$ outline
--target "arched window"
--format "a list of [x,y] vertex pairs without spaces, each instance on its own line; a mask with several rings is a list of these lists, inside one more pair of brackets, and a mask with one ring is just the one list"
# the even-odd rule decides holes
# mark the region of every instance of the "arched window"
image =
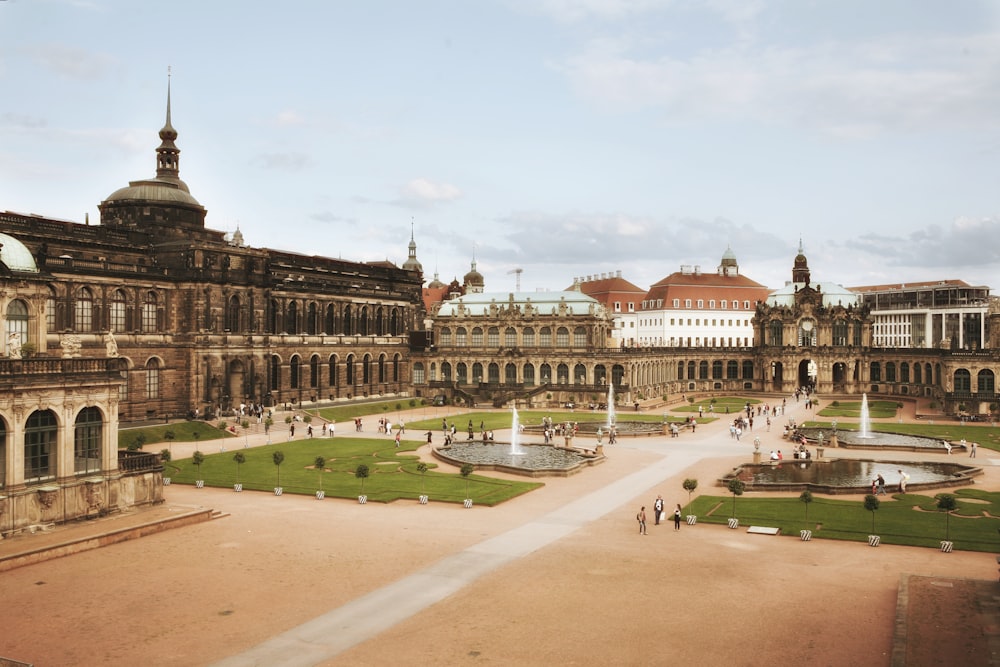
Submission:
[[693,361],[689,361],[687,364],[687,375],[688,379],[694,379],[697,377],[696,372],[696,363]]
[[535,370],[534,365],[530,363],[526,363],[523,367],[523,383],[527,386],[533,386],[535,383]]
[[348,304],[344,307],[343,316],[343,335],[353,335],[354,331],[353,324],[353,311],[352,306]]
[[144,333],[155,333],[158,329],[157,323],[158,298],[155,292],[150,291],[146,295],[142,307],[141,328]]
[[906,362],[900,362],[900,382],[906,383],[910,383],[910,365]]
[[551,383],[553,379],[552,375],[551,366],[547,363],[543,363],[540,368],[540,376],[542,384],[546,384]]
[[355,359],[353,353],[346,358],[345,366],[346,382],[349,387],[355,386]]
[[477,362],[472,365],[472,380],[473,384],[477,384],[482,383],[483,379],[483,368],[481,363]]
[[842,318],[839,318],[834,320],[832,327],[833,346],[848,346],[848,324],[846,320]]
[[122,333],[127,331],[127,301],[125,292],[121,290],[116,290],[112,295],[109,310],[109,327],[111,331],[118,333]]
[[334,387],[338,386],[337,359],[336,355],[331,355],[328,362],[328,384],[330,387]]
[[319,313],[317,304],[314,302],[310,302],[307,307],[306,333],[309,335],[316,335],[319,330]]
[[606,367],[602,364],[597,364],[594,368],[594,384],[599,385],[606,384],[607,380],[607,372]]
[[577,347],[585,347],[587,344],[587,335],[586,328],[582,326],[574,328],[573,345]]
[[771,320],[768,324],[768,344],[771,346],[778,347],[783,346],[783,323],[779,320]]
[[290,360],[289,364],[290,374],[290,389],[298,389],[300,386],[300,357],[297,355],[293,355]]
[[334,334],[336,331],[336,323],[335,306],[332,304],[328,304],[325,309],[325,314],[323,332],[327,334]]
[[500,380],[500,373],[499,366],[496,362],[491,362],[488,366],[488,382],[491,384],[499,384]]
[[101,454],[103,434],[103,422],[100,411],[95,407],[88,407],[80,411],[75,422],[74,445],[74,473],[79,474],[87,474],[101,472]]
[[240,330],[240,312],[241,306],[239,296],[233,295],[228,299],[225,317],[225,329],[232,332],[236,332]]
[[423,362],[415,362],[413,366],[413,380],[414,384],[425,384],[425,370]]
[[298,305],[296,301],[292,300],[287,304],[286,311],[284,331],[289,334],[298,334]]
[[552,347],[552,335],[550,327],[544,327],[540,329],[539,344],[542,347]]
[[441,368],[442,380],[450,383],[452,380],[452,365],[448,362],[442,362]]
[[276,391],[280,389],[280,369],[281,365],[280,358],[276,355],[272,355],[270,358],[269,373],[269,389],[272,391]]
[[483,344],[483,331],[481,327],[476,327],[472,329],[471,344],[474,347],[481,347]]
[[93,308],[94,304],[93,295],[89,288],[83,287],[77,293],[74,305],[74,329],[78,332],[88,332],[93,331]]
[[386,362],[386,358],[384,354],[381,354],[378,359],[378,383],[387,383]]
[[966,369],[957,369],[954,374],[954,391],[957,393],[967,393],[971,392],[971,373]]
[[468,368],[465,362],[459,362],[456,367],[456,373],[457,383],[460,385],[464,385],[468,383]]
[[5,488],[6,484],[7,442],[7,430],[5,422],[0,418],[0,489]]
[[18,299],[11,301],[8,305],[6,315],[6,328],[7,340],[10,340],[11,334],[17,334],[19,342],[23,345],[29,342],[28,335],[28,308],[24,301]]
[[885,367],[885,382],[897,382],[896,371],[896,366],[894,362],[886,362]]
[[561,363],[557,365],[556,371],[557,375],[556,380],[557,384],[569,384],[569,368],[567,364]]
[[41,481],[55,477],[57,469],[57,445],[58,427],[55,413],[50,410],[40,410],[32,413],[27,420],[24,433],[24,477],[26,483]]
[[314,388],[318,388],[320,376],[320,363],[318,355],[313,355],[310,359],[310,380],[309,378],[310,387]]
[[371,383],[371,364],[372,358],[370,354],[365,354],[363,358],[362,365],[362,380],[363,384],[367,385]]
[[712,379],[719,380],[723,378],[723,362],[720,360],[714,360],[712,363]]
[[152,399],[159,398],[160,379],[160,364],[158,359],[154,358],[150,358],[146,363],[145,368],[146,380],[145,384],[146,388],[146,399]]
[[586,368],[583,364],[579,363],[574,366],[574,384],[582,384],[586,383]]
[[516,330],[512,327],[507,327],[505,330],[504,339],[504,343],[505,347],[512,348],[517,346],[517,335]]
[[558,327],[556,334],[556,343],[557,347],[569,347],[569,332],[568,328],[564,327]]
[[444,346],[450,346],[452,343],[452,332],[450,328],[446,327],[441,329],[439,339],[439,345]]
[[734,360],[729,360],[726,365],[726,379],[730,380],[734,380],[739,379],[739,366],[738,362]]
[[463,327],[458,327],[456,334],[456,347],[463,347],[467,346],[467,330]]
[[699,362],[699,379],[706,380],[704,379],[709,379],[709,366],[707,360],[702,360],[704,361]]
[[881,366],[880,362],[871,362],[869,370],[869,374],[871,382],[881,382]]
[[742,374],[744,380],[752,380],[754,377],[754,366],[753,361],[749,360],[745,360],[742,364],[743,373]]
[[515,364],[511,363],[507,363],[505,366],[504,380],[505,384],[512,385],[517,384],[517,368]]
[[359,331],[361,335],[369,335],[370,331],[370,318],[368,306],[362,306],[359,316]]
[[914,382],[917,384],[922,384],[922,367],[920,363],[915,363],[913,367],[914,377]]
[[995,390],[995,375],[993,371],[988,369],[983,369],[978,372],[977,379],[977,392],[993,394]]
[[685,363],[681,360],[677,365],[677,380],[681,380],[685,379]]
[[375,312],[374,329],[374,334],[380,336],[386,334],[385,325],[385,320],[382,307],[378,307]]
[[530,327],[523,328],[522,337],[522,343],[524,347],[535,347],[535,332],[534,328]]
[[488,347],[495,348],[499,347],[499,327],[489,327],[487,335],[487,343]]
[[45,307],[46,327],[48,332],[54,332],[58,329],[57,325],[56,308],[56,295],[54,290],[52,287],[48,287]]
[[281,319],[279,301],[271,299],[269,303],[268,324],[268,333],[281,333],[282,329],[280,325]]

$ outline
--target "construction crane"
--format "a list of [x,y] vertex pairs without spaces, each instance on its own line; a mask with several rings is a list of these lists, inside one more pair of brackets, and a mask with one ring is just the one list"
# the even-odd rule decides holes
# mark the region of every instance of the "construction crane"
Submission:
[[512,274],[516,274],[516,291],[519,292],[521,291],[521,283],[520,278],[524,268],[519,267],[515,267],[515,268],[507,272],[508,275]]

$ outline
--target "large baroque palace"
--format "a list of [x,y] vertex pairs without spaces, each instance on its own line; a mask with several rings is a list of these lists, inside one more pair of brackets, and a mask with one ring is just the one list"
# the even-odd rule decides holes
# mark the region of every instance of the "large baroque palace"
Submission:
[[0,315],[3,319],[0,418],[0,531],[158,501],[163,489],[156,456],[139,464],[117,449],[118,420],[133,422],[196,414],[208,417],[243,403],[296,406],[334,400],[407,393],[411,386],[409,335],[423,323],[420,264],[362,263],[249,247],[238,230],[232,235],[206,227],[206,211],[180,177],[177,133],[172,125],[168,92],[165,123],[155,153],[156,175],[116,190],[100,203],[100,225],[83,224],[7,212],[0,214],[0,281]]
[[182,180],[168,92],[165,123],[155,152],[156,176],[120,187],[100,203],[101,224],[77,223],[7,212],[0,214],[0,479],[0,534],[32,525],[98,514],[162,500],[162,468],[156,455],[117,450],[118,423],[194,415],[209,417],[243,403],[296,407],[368,397],[401,395],[474,404],[551,406],[602,402],[611,387],[624,404],[667,396],[789,391],[808,385],[823,395],[917,397],[938,403],[949,415],[997,413],[996,373],[1000,367],[1000,309],[985,289],[952,282],[912,287],[881,286],[852,291],[830,283],[814,283],[801,247],[792,267],[792,280],[773,292],[741,275],[734,253],[728,247],[715,275],[682,268],[645,292],[617,276],[577,280],[568,291],[489,293],[474,261],[463,285],[433,281],[425,289],[412,232],[408,258],[400,267],[388,262],[363,263],[250,247],[237,229],[232,235],[206,227],[207,212]]

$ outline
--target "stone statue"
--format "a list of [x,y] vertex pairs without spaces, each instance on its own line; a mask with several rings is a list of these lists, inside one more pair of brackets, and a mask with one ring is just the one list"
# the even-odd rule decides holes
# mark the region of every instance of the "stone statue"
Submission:
[[118,347],[113,331],[109,330],[105,336],[106,353],[107,357],[115,358],[119,356]]
[[14,359],[18,359],[22,358],[21,345],[21,338],[19,332],[9,332],[7,339],[7,345],[8,357]]

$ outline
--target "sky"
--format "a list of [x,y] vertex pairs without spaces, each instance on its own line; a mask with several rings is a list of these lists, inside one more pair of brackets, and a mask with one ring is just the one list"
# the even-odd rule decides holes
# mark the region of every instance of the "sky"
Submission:
[[426,281],[461,279],[475,260],[489,291],[567,289],[575,278],[617,272],[643,290],[686,264],[714,272],[728,246],[745,276],[774,289],[787,283],[800,242],[815,281],[852,286],[951,279],[1000,289],[1000,4],[990,0],[491,0],[288,0],[281,2],[210,0],[0,0],[0,210],[99,224],[98,203],[130,181],[153,177],[169,82],[182,178],[207,211],[208,228],[241,232],[249,245],[359,261],[405,262],[412,231]]

